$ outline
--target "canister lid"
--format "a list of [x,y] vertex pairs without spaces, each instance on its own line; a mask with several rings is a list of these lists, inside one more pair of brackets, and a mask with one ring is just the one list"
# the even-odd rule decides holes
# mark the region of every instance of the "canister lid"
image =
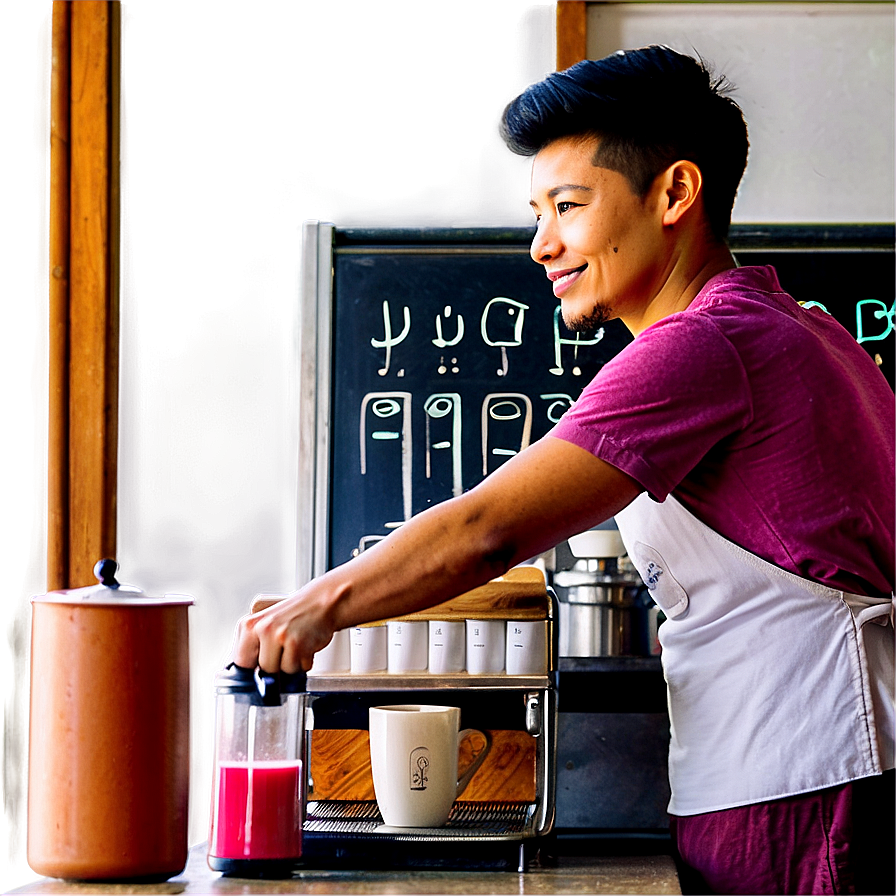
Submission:
[[147,595],[143,590],[132,585],[119,583],[115,577],[119,567],[115,560],[106,558],[98,562],[93,569],[99,584],[75,589],[52,591],[45,594],[32,597],[32,602],[106,606],[133,606],[138,607],[178,605],[190,605],[195,602],[188,595],[168,594],[160,597]]
[[292,674],[280,672],[273,676],[257,668],[253,669],[239,666],[231,662],[227,667],[217,673],[215,679],[215,686],[218,694],[243,694],[248,695],[249,702],[259,705],[279,705],[282,701],[282,695],[294,693],[304,693],[307,687],[307,679],[305,671]]

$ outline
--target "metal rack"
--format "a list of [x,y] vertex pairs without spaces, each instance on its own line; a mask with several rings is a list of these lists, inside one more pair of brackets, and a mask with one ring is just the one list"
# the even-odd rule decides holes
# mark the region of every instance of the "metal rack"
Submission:
[[304,830],[307,859],[377,861],[390,865],[478,867],[514,867],[523,872],[539,840],[552,830],[555,811],[557,700],[553,673],[532,676],[455,674],[447,675],[377,673],[363,676],[349,674],[309,676],[313,727],[366,729],[368,707],[387,702],[423,703],[437,701],[460,706],[464,727],[503,728],[526,731],[535,741],[535,801],[456,801],[446,826],[440,828],[406,829],[385,827],[374,800],[309,799]]

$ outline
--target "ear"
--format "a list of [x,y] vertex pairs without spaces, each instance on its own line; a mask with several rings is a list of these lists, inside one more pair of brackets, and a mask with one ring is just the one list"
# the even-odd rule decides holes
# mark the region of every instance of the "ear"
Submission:
[[694,206],[702,189],[702,172],[696,164],[690,161],[684,160],[672,164],[661,176],[663,180],[666,206],[663,216],[663,226],[672,226],[678,223],[686,212]]

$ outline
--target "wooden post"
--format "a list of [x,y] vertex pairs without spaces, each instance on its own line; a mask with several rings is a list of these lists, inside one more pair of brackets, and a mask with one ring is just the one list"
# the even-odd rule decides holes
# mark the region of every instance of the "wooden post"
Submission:
[[587,58],[587,3],[583,0],[558,0],[556,12],[556,44],[557,70],[561,71]]
[[49,408],[48,431],[48,527],[47,584],[50,589],[64,588],[68,580],[68,386],[69,232],[69,156],[71,3],[57,0],[53,3],[52,37],[50,152],[51,185],[49,231],[50,272],[49,283]]
[[118,217],[112,206],[117,196],[118,159],[113,157],[113,127],[118,123],[112,107],[113,88],[112,45],[117,5],[103,0],[76,0],[71,8],[71,172],[69,404],[69,585],[91,584],[93,567],[98,558],[115,555],[117,471],[118,340],[119,327],[117,283],[112,280],[117,269],[118,235],[112,228]]

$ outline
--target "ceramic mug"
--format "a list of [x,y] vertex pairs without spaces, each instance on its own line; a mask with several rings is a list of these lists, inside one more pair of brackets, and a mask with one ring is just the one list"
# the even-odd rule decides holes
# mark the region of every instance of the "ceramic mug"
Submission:
[[[372,707],[369,711],[369,725],[371,765],[375,796],[384,824],[390,827],[415,828],[441,827],[447,821],[454,801],[459,797],[489,752],[492,740],[487,733],[471,729],[459,730],[460,712],[459,707],[412,704]],[[461,778],[457,777],[459,743],[467,736],[477,734],[484,740],[484,746]]]

